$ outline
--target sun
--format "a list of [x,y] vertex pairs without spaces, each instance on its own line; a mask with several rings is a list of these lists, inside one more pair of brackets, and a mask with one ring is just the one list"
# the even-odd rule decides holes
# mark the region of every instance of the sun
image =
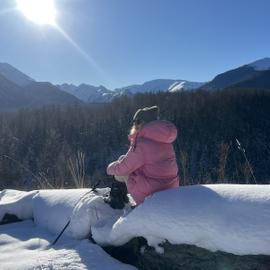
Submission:
[[56,24],[55,18],[56,16],[56,10],[54,2],[54,0],[17,0],[17,6],[18,10],[22,12],[28,19],[38,24],[43,25],[48,25],[55,26]]

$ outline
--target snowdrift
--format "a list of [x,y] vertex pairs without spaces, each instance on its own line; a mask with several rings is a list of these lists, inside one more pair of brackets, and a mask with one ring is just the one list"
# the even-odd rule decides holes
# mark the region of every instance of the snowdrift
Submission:
[[134,237],[141,236],[147,239],[149,245],[155,247],[157,251],[162,252],[158,245],[167,239],[171,244],[191,244],[214,251],[219,250],[239,255],[250,254],[270,254],[270,186],[265,185],[261,186],[257,185],[206,185],[202,186],[181,187],[178,189],[174,189],[157,193],[147,200],[126,217],[122,217],[110,227],[109,225],[93,228],[92,232],[96,241],[103,245],[111,244],[118,245],[125,243]]
[[121,263],[110,256],[99,246],[94,244],[87,240],[76,240],[66,237],[62,237],[55,247],[48,249],[46,248],[55,236],[46,230],[34,224],[31,220],[0,226],[0,269],[3,270],[48,270],[52,269],[63,270],[69,269],[76,270],[84,270],[88,269],[93,270],[137,270],[135,267]]
[[24,220],[25,219],[31,219],[33,216],[33,201],[32,199],[34,195],[38,193],[38,191],[34,191],[28,192],[13,190],[4,190],[0,192],[0,221],[1,221],[6,213],[15,215],[20,219]]
[[[261,254],[270,255],[270,185],[198,185],[194,186],[182,187],[157,193],[146,199],[144,203],[132,210],[128,207],[122,210],[112,209],[102,201],[104,194],[108,193],[109,189],[99,189],[84,196],[77,205],[73,208],[79,198],[89,190],[85,189],[73,190],[46,190],[24,193],[17,191],[1,191],[0,196],[0,217],[7,213],[15,214],[21,218],[31,218],[31,214],[36,224],[54,233],[59,233],[71,216],[71,224],[66,232],[67,236],[78,239],[85,238],[91,233],[95,241],[101,245],[121,245],[136,237],[144,237],[151,246],[161,253],[162,249],[159,245],[166,240],[172,244],[189,244],[215,251],[219,250],[240,255],[251,254],[256,255]],[[27,201],[27,207],[20,207]]]
[[78,239],[88,238],[91,228],[97,221],[101,221],[105,219],[112,219],[121,215],[123,211],[114,211],[109,205],[104,203],[103,198],[104,195],[109,192],[109,189],[100,189],[95,192],[89,192],[89,189],[72,189],[68,190],[42,190],[33,197],[33,216],[35,223],[44,228],[45,228],[54,233],[59,233],[71,218],[71,222],[65,233],[73,238]]

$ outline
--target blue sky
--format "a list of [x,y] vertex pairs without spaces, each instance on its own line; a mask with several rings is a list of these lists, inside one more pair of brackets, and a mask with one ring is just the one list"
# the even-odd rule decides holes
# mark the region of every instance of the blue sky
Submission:
[[15,0],[0,0],[0,62],[7,62],[39,81],[50,81],[54,83],[86,83],[114,88],[159,78],[183,79],[195,81],[206,81],[212,79],[217,74],[264,57],[270,56],[270,1],[266,0],[93,0],[55,0],[57,11],[57,23],[77,45],[72,44],[58,31],[54,27],[36,24],[25,18],[17,9]]

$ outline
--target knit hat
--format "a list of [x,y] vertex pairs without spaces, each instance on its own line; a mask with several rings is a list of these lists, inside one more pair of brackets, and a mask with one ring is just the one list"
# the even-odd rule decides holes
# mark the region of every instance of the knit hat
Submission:
[[133,122],[137,124],[150,122],[159,119],[159,107],[157,106],[153,106],[151,107],[147,107],[137,110],[135,114],[134,113]]

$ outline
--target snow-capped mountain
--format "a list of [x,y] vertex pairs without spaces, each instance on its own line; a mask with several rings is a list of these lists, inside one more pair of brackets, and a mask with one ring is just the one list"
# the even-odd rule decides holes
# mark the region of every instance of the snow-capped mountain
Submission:
[[83,101],[91,103],[108,102],[118,93],[113,92],[115,91],[110,90],[103,86],[94,86],[86,84],[81,84],[78,86],[76,86],[72,84],[66,84],[66,83],[61,85],[57,85],[58,88],[71,94]]
[[161,79],[160,79],[158,79],[154,80],[148,81],[142,84],[137,84],[115,89],[115,91],[126,90],[127,90],[134,94],[135,93],[150,92],[169,91],[173,89],[175,90],[173,92],[177,90],[189,90],[196,89],[203,85],[205,83],[197,82],[192,82],[184,80]]
[[22,72],[7,63],[0,63],[0,74],[4,76],[5,78],[19,86],[25,86],[35,81],[35,80],[31,78]]
[[270,89],[270,58],[264,58],[253,62],[225,72],[218,75],[212,80],[201,87],[201,88],[212,91],[217,90],[221,90],[227,88],[240,88],[244,87],[247,88],[251,88]]
[[200,88],[204,83],[197,82],[183,81],[177,81],[171,85],[170,86],[168,89],[169,92],[176,92],[184,90],[194,90]]
[[60,85],[55,86],[50,83],[42,83],[38,82],[9,64],[5,63],[0,63],[0,94],[2,93],[0,101],[1,109],[8,108],[14,108],[26,106],[38,106],[53,103],[58,104],[83,101],[89,103],[103,103],[110,102],[113,98],[124,95],[132,95],[137,93],[166,91],[169,92],[176,92],[186,90],[190,90],[203,89],[212,91],[230,88],[243,88],[270,89],[270,58],[264,58],[217,75],[214,79],[206,83],[187,81],[188,80],[159,79],[148,81],[141,84],[130,85],[112,90],[101,85],[95,86],[83,83],[77,86],[73,84],[69,84],[65,83]]
[[167,91],[171,92],[175,92],[185,90],[192,90],[201,87],[204,83],[186,81],[186,80],[157,79],[157,80],[148,81],[142,84],[130,85],[125,87],[117,88],[113,90],[108,89],[103,86],[94,86],[86,84],[81,84],[78,86],[71,84],[67,84],[57,85],[58,88],[71,94],[83,101],[91,103],[109,102],[115,97],[123,95],[130,95],[138,93],[151,92]]

